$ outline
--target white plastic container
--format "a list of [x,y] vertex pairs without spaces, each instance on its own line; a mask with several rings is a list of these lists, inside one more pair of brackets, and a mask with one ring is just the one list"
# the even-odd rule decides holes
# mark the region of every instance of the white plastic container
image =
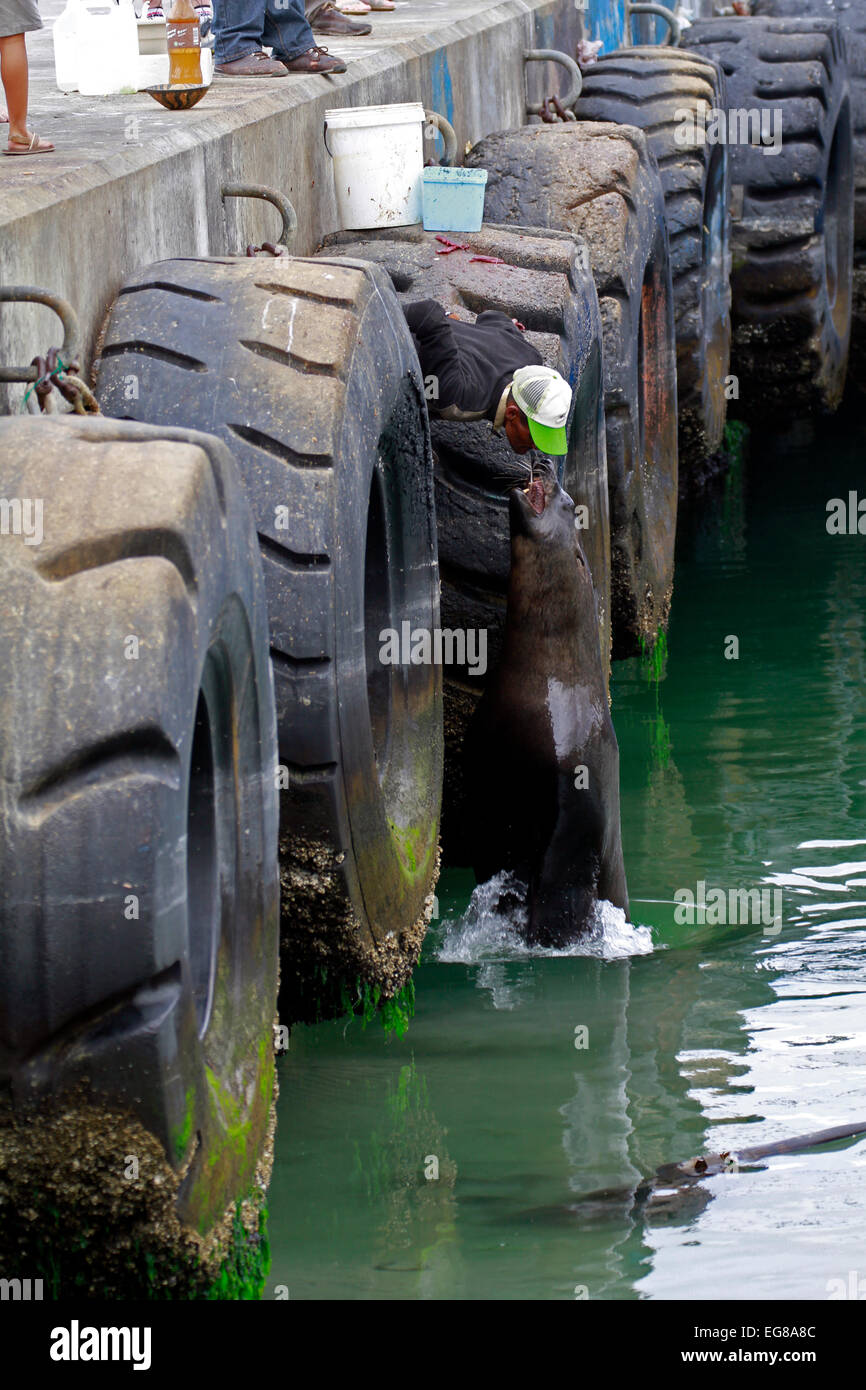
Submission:
[[79,6],[76,35],[78,90],[83,96],[113,95],[137,91],[139,66],[138,27],[132,0],[92,0]]
[[67,4],[52,26],[56,84],[60,91],[69,92],[78,90],[78,45],[77,40],[78,18],[81,6],[81,0],[67,0]]
[[408,225],[421,221],[421,177],[423,169],[423,140],[424,108],[419,102],[376,106],[330,109],[325,112],[325,144],[332,158],[335,189],[340,227],[346,230]]

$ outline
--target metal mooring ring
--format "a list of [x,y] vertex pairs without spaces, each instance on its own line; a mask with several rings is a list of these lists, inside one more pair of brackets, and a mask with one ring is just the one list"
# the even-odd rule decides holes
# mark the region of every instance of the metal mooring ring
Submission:
[[659,3],[642,0],[626,0],[626,30],[627,44],[631,45],[631,30],[630,23],[632,15],[654,15],[666,21],[670,30],[666,43],[674,46],[680,43],[681,31],[681,24],[673,10]]
[[223,200],[229,197],[260,199],[271,203],[281,213],[282,221],[279,244],[288,247],[298,228],[297,214],[290,200],[278,191],[263,185],[243,184],[232,184],[222,186],[221,195]]
[[[524,62],[541,61],[558,63],[565,67],[571,77],[571,85],[566,93],[559,98],[562,106],[567,109],[571,108],[579,97],[582,86],[582,76],[576,61],[565,53],[558,50],[548,49],[531,49],[524,51]],[[543,103],[531,103],[527,101],[526,108],[529,114],[540,115]]]
[[[60,319],[64,330],[63,344],[59,351],[60,358],[65,364],[78,360],[79,328],[77,315],[68,300],[37,287],[29,286],[0,286],[0,302],[17,302],[40,303],[52,309]],[[39,375],[37,367],[31,364],[25,367],[9,367],[0,365],[0,382],[32,382],[37,380]]]

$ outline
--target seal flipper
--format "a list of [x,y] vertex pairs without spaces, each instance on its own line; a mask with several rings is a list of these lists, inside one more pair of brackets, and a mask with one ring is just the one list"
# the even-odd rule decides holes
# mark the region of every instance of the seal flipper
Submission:
[[631,921],[626,878],[622,854],[621,844],[617,844],[603,857],[598,884],[598,898],[609,902],[615,907],[620,908],[624,913],[627,921]]
[[557,949],[563,949],[589,933],[593,924],[596,904],[596,894],[585,884],[557,885],[551,891],[540,884],[530,884],[529,901],[530,905],[526,936],[528,944]]
[[[540,867],[534,882],[530,884],[530,910],[527,936],[530,943],[562,949],[591,931],[595,923],[599,880],[601,869],[598,846],[602,832],[603,810],[592,788],[575,792],[571,775],[558,769],[556,795],[558,810],[552,835],[539,859]],[[579,804],[579,819],[574,815]]]

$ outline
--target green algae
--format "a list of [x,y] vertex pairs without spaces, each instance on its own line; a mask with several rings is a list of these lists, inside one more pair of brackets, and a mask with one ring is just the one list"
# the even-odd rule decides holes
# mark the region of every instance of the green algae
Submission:
[[176,1130],[172,1132],[172,1143],[175,1159],[178,1164],[182,1163],[186,1155],[194,1124],[195,1106],[196,1097],[195,1088],[189,1087],[185,1094],[185,1109],[183,1125]]
[[383,998],[380,986],[370,984],[359,976],[355,981],[354,995],[345,983],[341,984],[340,997],[343,1015],[360,1016],[363,1029],[378,1016],[385,1035],[403,1037],[408,1030],[410,1020],[415,1014],[415,989],[412,977],[391,998]]
[[642,636],[641,645],[640,666],[645,680],[653,687],[655,704],[654,713],[648,721],[650,736],[650,750],[652,762],[661,769],[667,767],[671,759],[672,747],[669,725],[662,714],[660,703],[660,685],[664,675],[668,651],[667,637],[664,630],[660,630],[653,644],[649,645]]
[[261,1299],[271,1264],[271,1253],[267,1230],[267,1206],[261,1203],[257,1227],[253,1232],[248,1231],[242,1219],[242,1204],[237,1202],[233,1216],[230,1247],[217,1276],[200,1296],[206,1300],[257,1301]]

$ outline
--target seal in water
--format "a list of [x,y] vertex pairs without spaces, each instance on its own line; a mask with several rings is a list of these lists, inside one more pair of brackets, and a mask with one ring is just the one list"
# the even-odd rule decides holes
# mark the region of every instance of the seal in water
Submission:
[[598,620],[592,577],[577,535],[573,500],[562,490],[550,465],[535,459],[527,488],[514,487],[510,494],[511,563],[502,658],[474,712],[466,737],[465,764],[468,791],[466,833],[473,845],[473,865],[479,884],[506,869],[528,885],[527,939],[534,944],[562,948],[592,928],[596,901],[605,899],[629,913],[621,844],[618,746],[609,711],[600,652]]
[[677,1218],[692,1217],[709,1204],[713,1194],[699,1186],[702,1180],[724,1172],[748,1171],[765,1158],[813,1151],[826,1145],[860,1139],[866,1132],[866,1120],[735,1150],[708,1154],[684,1161],[660,1166],[652,1177],[643,1179],[636,1185],[602,1189],[582,1195],[566,1204],[533,1209],[520,1215],[519,1220],[557,1224],[579,1218],[582,1225],[619,1214],[625,1204],[633,1216],[642,1213],[650,1217]]

